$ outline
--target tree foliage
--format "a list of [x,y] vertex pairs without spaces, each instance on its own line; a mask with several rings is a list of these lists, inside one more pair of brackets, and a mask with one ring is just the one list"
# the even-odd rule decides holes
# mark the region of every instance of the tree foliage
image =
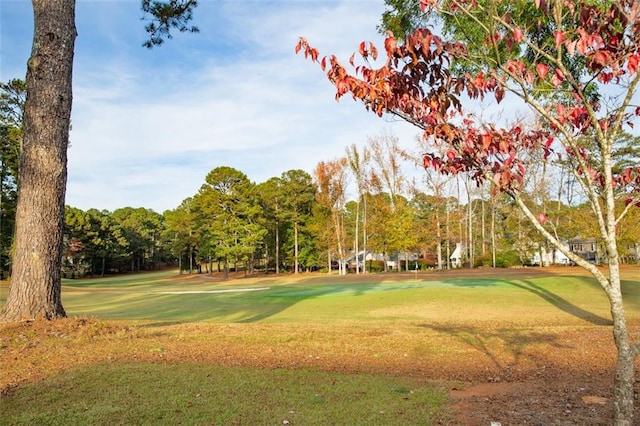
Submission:
[[150,38],[143,43],[143,47],[150,48],[163,44],[165,39],[172,39],[171,29],[176,29],[180,32],[186,32],[195,33],[200,31],[197,27],[188,25],[193,18],[193,12],[197,5],[197,0],[141,0],[141,8],[144,13],[143,20],[151,21],[144,27]]
[[22,141],[24,121],[24,106],[26,98],[26,84],[24,80],[13,79],[6,83],[0,83],[0,279],[6,277],[10,268],[10,250],[13,241],[18,187],[19,158]]
[[[468,19],[474,23],[471,43],[448,41],[423,28],[410,33],[403,42],[390,35],[384,41],[385,63],[377,68],[370,63],[378,58],[378,49],[371,43],[361,42],[358,53],[363,60],[356,65],[355,54],[350,58],[351,71],[334,56],[324,57],[302,37],[295,50],[318,62],[336,88],[336,99],[348,94],[379,116],[386,113],[398,116],[424,130],[423,137],[444,149],[424,153],[424,166],[446,174],[468,174],[478,185],[490,180],[496,190],[509,194],[526,217],[545,238],[572,260],[592,273],[608,296],[614,323],[614,337],[618,352],[614,408],[616,424],[631,424],[633,416],[633,363],[640,350],[633,342],[627,328],[620,286],[619,267],[620,258],[616,238],[617,225],[631,209],[640,203],[640,166],[634,165],[615,169],[613,157],[615,143],[625,130],[631,129],[640,109],[633,101],[640,78],[640,5],[632,0],[598,2],[544,1],[516,3],[527,12],[517,16],[506,1],[421,0],[422,9],[438,16],[448,16],[462,32]],[[539,152],[545,161],[559,157],[571,159],[575,177],[587,199],[603,245],[608,265],[608,276],[572,252],[546,227],[547,214],[528,204],[523,197],[528,160]],[[505,126],[484,122],[463,108],[463,102],[493,95],[499,104],[507,94],[514,95],[536,115],[538,126],[519,119]],[[616,196],[625,196],[625,208],[616,207]],[[594,143],[584,141],[588,135]],[[538,28],[545,28],[542,37]]]
[[318,162],[314,172],[315,184],[317,188],[316,199],[318,206],[316,217],[321,224],[319,230],[319,243],[324,245],[327,255],[328,264],[333,260],[337,261],[339,265],[339,271],[341,275],[346,273],[346,264],[347,256],[344,214],[346,202],[347,159],[343,157],[335,160]]
[[262,244],[266,230],[263,226],[259,199],[256,195],[256,187],[242,172],[227,166],[222,166],[214,169],[206,176],[206,182],[194,198],[194,204],[197,220],[200,224],[202,235],[202,240],[207,242],[212,249],[214,257],[224,260],[225,277],[229,270],[229,262],[241,260],[247,262]]

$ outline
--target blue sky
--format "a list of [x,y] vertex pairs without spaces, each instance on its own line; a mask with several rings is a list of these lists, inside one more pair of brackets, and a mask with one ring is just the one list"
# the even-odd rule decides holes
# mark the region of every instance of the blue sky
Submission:
[[[375,31],[384,7],[382,0],[290,0],[286,1],[202,0],[194,15],[199,34],[178,34],[161,47],[150,50],[141,47],[145,37],[138,0],[77,0],[76,24],[78,30],[74,66],[74,100],[70,141],[67,204],[80,208],[114,209],[126,206],[151,208],[159,212],[177,207],[182,200],[196,193],[210,169],[227,164],[244,172],[257,184],[291,169],[303,169],[310,173],[318,162],[343,156],[349,144],[365,145],[367,138],[389,131],[399,137],[402,146],[413,148],[417,131],[404,123],[381,120],[347,97],[336,104],[333,89],[318,66],[293,53],[298,36],[304,36],[324,54],[336,53],[345,63],[362,40],[372,41],[382,48],[382,37]],[[24,77],[31,46],[33,28],[31,2],[26,0],[1,0],[0,5],[0,81]]]

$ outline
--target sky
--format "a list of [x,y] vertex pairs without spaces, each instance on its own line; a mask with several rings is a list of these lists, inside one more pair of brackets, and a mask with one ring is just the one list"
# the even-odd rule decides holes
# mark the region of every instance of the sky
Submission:
[[[418,131],[406,123],[378,118],[348,97],[336,102],[333,87],[317,65],[293,52],[300,35],[306,37],[323,55],[336,54],[346,64],[361,41],[371,41],[382,49],[383,39],[376,29],[384,9],[383,0],[200,0],[193,22],[201,32],[194,34],[174,33],[174,38],[151,50],[141,47],[146,38],[139,0],[77,0],[76,23],[78,34],[74,58],[72,128],[70,135],[66,204],[86,210],[90,208],[114,210],[125,206],[150,208],[158,212],[176,208],[185,199],[196,194],[209,172],[218,166],[230,166],[242,171],[256,184],[296,168],[311,173],[318,162],[342,157],[348,145],[365,146],[367,139],[386,132],[397,136],[402,147],[413,149]],[[33,14],[30,0],[1,0],[0,5],[0,82],[24,77],[33,35]]]

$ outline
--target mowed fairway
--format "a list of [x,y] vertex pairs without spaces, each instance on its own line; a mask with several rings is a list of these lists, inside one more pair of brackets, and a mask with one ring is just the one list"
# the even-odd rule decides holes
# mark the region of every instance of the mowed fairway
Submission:
[[[595,281],[576,267],[547,271],[538,269],[504,270],[481,270],[462,272],[408,274],[328,276],[324,275],[271,277],[261,275],[224,281],[207,275],[181,276],[171,272],[153,273],[102,279],[64,281],[63,302],[69,315],[114,319],[186,322],[251,323],[338,323],[360,321],[379,323],[418,321],[440,322],[461,321],[500,323],[518,325],[559,325],[608,323],[610,317],[605,295]],[[629,268],[630,275],[625,285],[628,312],[631,317],[640,317],[640,289],[633,284],[638,282],[638,271]]]
[[[167,272],[64,282],[63,302],[70,319],[56,322],[0,325],[0,361],[3,416],[0,424],[109,424],[118,423],[157,424],[330,424],[391,424],[484,423],[489,419],[524,423],[510,408],[495,404],[472,416],[449,394],[482,383],[522,385],[528,389],[541,389],[536,398],[575,398],[576,405],[569,409],[564,399],[558,404],[570,412],[570,420],[594,419],[594,406],[578,407],[581,393],[607,393],[615,352],[612,340],[608,303],[601,288],[579,268],[527,269],[460,271],[338,276],[317,275],[248,277],[224,281],[205,275],[188,276]],[[631,326],[640,329],[640,267],[628,267],[623,270],[626,310]],[[5,302],[7,285],[0,287],[0,304]],[[610,411],[606,404],[597,411],[606,418]],[[106,394],[111,403],[97,403]],[[569,385],[576,395],[567,397]]]

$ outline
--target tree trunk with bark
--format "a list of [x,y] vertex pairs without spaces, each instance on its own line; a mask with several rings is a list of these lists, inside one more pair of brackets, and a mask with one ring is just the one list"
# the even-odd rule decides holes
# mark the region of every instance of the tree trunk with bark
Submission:
[[75,0],[33,0],[34,20],[34,40],[26,77],[27,93],[24,116],[25,125],[23,147],[20,155],[19,192],[16,215],[15,249],[13,263],[13,274],[7,301],[0,315],[3,319],[11,321],[29,318],[58,318],[66,315],[61,302],[61,265],[67,168],[67,158],[72,100],[72,73],[75,38]]
[[622,295],[619,285],[615,286],[615,281],[619,281],[619,274],[618,278],[613,280],[611,287],[607,289],[611,307],[611,312],[614,324],[614,339],[618,352],[615,372],[614,377],[614,396],[613,400],[614,408],[614,424],[622,426],[631,426],[633,423],[634,409],[634,394],[635,372],[634,364],[637,356],[637,350],[631,340],[628,330],[623,306]]

